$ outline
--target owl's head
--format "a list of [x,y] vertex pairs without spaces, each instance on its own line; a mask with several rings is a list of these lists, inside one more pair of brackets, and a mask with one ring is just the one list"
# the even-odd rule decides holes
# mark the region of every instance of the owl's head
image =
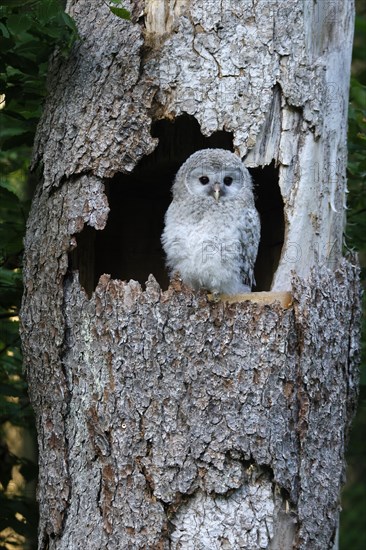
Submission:
[[182,198],[188,194],[197,197],[206,198],[217,202],[235,199],[242,193],[243,189],[247,189],[251,190],[252,186],[250,174],[243,164],[239,157],[229,151],[221,149],[205,149],[192,154],[181,167],[177,174],[173,188],[173,194]]

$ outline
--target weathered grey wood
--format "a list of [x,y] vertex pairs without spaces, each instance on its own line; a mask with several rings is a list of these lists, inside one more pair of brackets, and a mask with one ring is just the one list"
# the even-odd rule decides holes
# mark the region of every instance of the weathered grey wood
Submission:
[[[49,78],[50,91],[35,144],[34,165],[43,164],[43,174],[32,205],[25,246],[25,290],[22,309],[22,339],[32,401],[36,413],[40,456],[40,549],[143,549],[324,549],[332,548],[338,520],[340,487],[343,479],[345,442],[357,394],[357,351],[359,332],[359,294],[357,266],[342,258],[341,247],[344,219],[346,110],[354,6],[339,0],[328,3],[293,1],[289,5],[273,1],[141,0],[131,3],[133,23],[115,18],[101,0],[68,2],[82,38],[67,61],[54,57]],[[162,118],[173,119],[184,112],[196,118],[204,136],[223,129],[233,133],[234,147],[252,168],[275,162],[279,167],[279,184],[284,203],[286,233],[280,261],[271,289],[291,292],[292,304],[256,302],[257,296],[244,302],[210,301],[204,292],[194,294],[177,280],[164,293],[152,275],[144,290],[137,281],[123,282],[104,274],[93,291],[93,240],[85,244],[78,236],[86,225],[103,232],[110,209],[105,188],[106,178],[131,171],[158,143],[150,134],[151,122]],[[167,160],[187,147],[185,133],[167,148]],[[73,268],[75,255],[78,259],[79,274]]]

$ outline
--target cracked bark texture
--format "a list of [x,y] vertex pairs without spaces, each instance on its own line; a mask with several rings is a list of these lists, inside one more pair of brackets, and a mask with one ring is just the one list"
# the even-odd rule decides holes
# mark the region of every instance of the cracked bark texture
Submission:
[[[357,393],[357,357],[359,330],[358,268],[340,256],[344,221],[347,100],[354,6],[341,0],[329,2],[295,1],[285,5],[278,1],[139,0],[125,4],[132,11],[132,23],[114,17],[102,1],[68,1],[68,10],[76,20],[82,40],[76,44],[68,61],[54,55],[49,76],[49,94],[36,139],[33,163],[42,173],[30,214],[25,245],[25,289],[22,310],[22,340],[32,402],[36,413],[40,458],[39,498],[41,515],[39,549],[143,549],[328,549],[333,546],[339,511],[339,492],[344,472],[344,447]],[[265,305],[249,300],[241,303],[209,302],[205,293],[193,293],[176,279],[165,293],[151,275],[144,291],[136,281],[124,282],[104,274],[89,298],[67,260],[77,244],[76,237],[87,225],[102,231],[108,219],[109,207],[104,188],[105,179],[120,173],[130,173],[142,157],[152,152],[158,143],[150,134],[151,122],[160,118],[173,119],[184,112],[195,117],[204,136],[223,129],[233,133],[234,148],[252,168],[275,162],[279,169],[279,184],[284,203],[286,233],[281,258],[271,289],[292,291],[292,304],[287,309],[275,302]]]

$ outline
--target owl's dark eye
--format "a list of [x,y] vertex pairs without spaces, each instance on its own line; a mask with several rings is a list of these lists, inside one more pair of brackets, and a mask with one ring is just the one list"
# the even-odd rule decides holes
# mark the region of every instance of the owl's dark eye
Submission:
[[204,185],[208,184],[209,182],[209,178],[206,176],[201,176],[199,179],[200,183]]
[[229,176],[225,176],[223,181],[226,186],[230,186],[232,184],[233,180],[233,178]]

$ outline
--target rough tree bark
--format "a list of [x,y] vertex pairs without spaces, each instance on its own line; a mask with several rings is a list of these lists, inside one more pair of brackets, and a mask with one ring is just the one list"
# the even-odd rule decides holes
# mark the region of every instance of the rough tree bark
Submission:
[[[49,95],[37,134],[33,164],[41,173],[28,224],[25,258],[25,290],[22,311],[22,340],[32,402],[36,413],[40,458],[40,549],[122,549],[141,548],[204,549],[327,549],[333,546],[339,511],[339,492],[344,473],[344,447],[356,397],[359,314],[358,270],[341,252],[344,220],[347,106],[353,20],[352,2],[251,0],[136,0],[125,5],[131,9],[132,23],[117,19],[102,0],[69,0],[68,9],[77,22],[81,39],[66,62],[55,54],[49,75]],[[169,196],[169,176],[197,147],[218,145],[234,149],[254,172],[263,229],[262,248],[257,268],[257,293],[212,303],[204,292],[193,293],[176,279],[166,291],[157,239]],[[144,272],[151,273],[144,289]]]

